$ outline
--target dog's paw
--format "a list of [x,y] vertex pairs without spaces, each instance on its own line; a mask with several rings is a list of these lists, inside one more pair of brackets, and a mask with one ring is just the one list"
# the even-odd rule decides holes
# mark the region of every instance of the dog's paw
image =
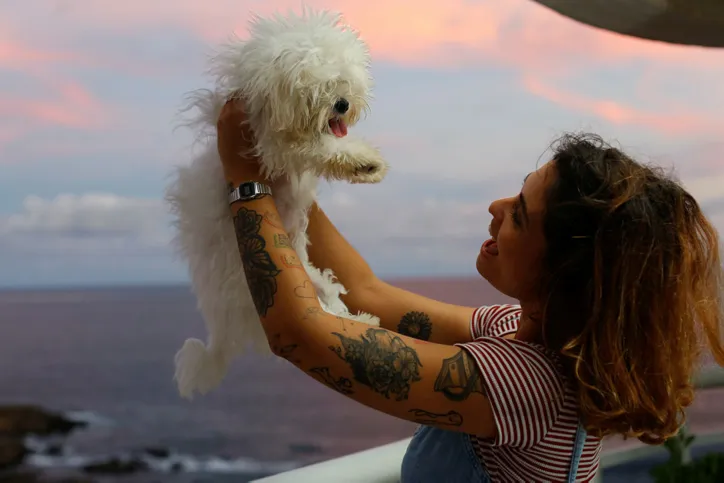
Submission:
[[346,318],[355,321],[367,324],[373,326],[379,326],[380,322],[379,318],[373,315],[361,312],[355,315],[351,314],[346,315]]
[[379,183],[386,176],[389,166],[380,153],[378,149],[361,139],[348,136],[349,137],[331,139],[332,146],[329,146],[331,155],[329,160],[324,163],[323,176],[328,179],[345,180],[351,183],[361,183],[370,184]]

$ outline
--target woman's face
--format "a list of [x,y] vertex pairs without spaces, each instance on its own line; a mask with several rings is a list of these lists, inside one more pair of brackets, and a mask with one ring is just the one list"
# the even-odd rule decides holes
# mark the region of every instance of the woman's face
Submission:
[[477,258],[476,267],[479,273],[500,292],[523,303],[535,302],[544,252],[546,248],[543,226],[546,192],[555,175],[555,166],[553,162],[549,162],[527,176],[520,193],[513,197],[497,200],[490,205],[489,211],[493,217],[489,228],[491,238],[485,241]]

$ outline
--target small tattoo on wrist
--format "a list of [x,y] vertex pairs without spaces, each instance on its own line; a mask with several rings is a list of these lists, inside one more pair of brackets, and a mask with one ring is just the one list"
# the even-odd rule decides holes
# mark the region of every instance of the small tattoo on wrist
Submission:
[[274,246],[277,248],[293,248],[289,237],[285,234],[274,234],[273,237]]
[[302,264],[296,256],[287,254],[283,254],[281,257],[282,264],[288,268],[296,268],[303,269]]

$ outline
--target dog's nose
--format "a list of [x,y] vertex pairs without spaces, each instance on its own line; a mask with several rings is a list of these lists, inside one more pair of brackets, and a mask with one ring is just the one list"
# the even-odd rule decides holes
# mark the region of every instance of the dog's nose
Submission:
[[340,98],[334,105],[334,109],[337,113],[341,114],[345,114],[349,109],[349,102],[344,98]]

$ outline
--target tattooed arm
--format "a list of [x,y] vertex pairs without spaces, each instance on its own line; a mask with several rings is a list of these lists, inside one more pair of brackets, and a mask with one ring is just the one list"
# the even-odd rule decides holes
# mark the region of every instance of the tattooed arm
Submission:
[[456,346],[428,343],[381,328],[376,328],[323,312],[306,271],[296,262],[297,255],[291,245],[283,242],[288,237],[278,219],[278,212],[271,196],[252,201],[235,203],[232,208],[239,249],[251,293],[273,352],[291,362],[312,377],[335,390],[364,404],[394,416],[416,422],[491,437],[495,434],[492,412],[479,371],[469,354]]
[[310,211],[310,220],[307,232],[311,243],[308,250],[311,261],[319,268],[331,268],[341,283],[348,289],[348,294],[340,296],[352,313],[363,312],[374,314],[380,318],[382,327],[408,336],[443,344],[450,344],[471,341],[470,322],[474,308],[444,303],[413,293],[384,282],[376,277],[369,266],[358,252],[339,232],[323,211],[315,202]]
[[430,343],[411,338],[383,328],[377,328],[331,315],[311,307],[299,328],[294,364],[311,376],[334,390],[369,407],[411,422],[492,438],[496,436],[496,427],[490,402],[479,369],[467,351],[455,346]]
[[[252,297],[271,348],[275,354],[288,360],[313,378],[349,397],[391,415],[412,421],[487,436],[494,436],[496,431],[491,408],[479,370],[467,353],[458,347],[424,342],[381,328],[375,328],[323,312],[309,277],[301,265],[281,223],[272,197],[267,196],[256,200],[236,203],[231,206],[240,255]],[[217,126],[219,151],[227,181],[235,185],[245,181],[263,179],[254,160],[238,154],[250,151],[251,134],[243,121],[243,107],[233,100],[223,107]]]

